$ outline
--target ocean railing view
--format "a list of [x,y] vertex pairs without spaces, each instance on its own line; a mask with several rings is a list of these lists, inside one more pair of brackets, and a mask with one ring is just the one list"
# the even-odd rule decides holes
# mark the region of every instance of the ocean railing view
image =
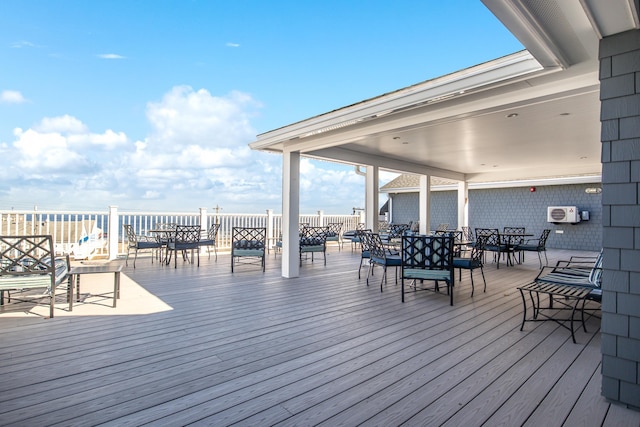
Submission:
[[[0,235],[53,235],[56,254],[69,254],[75,259],[84,259],[101,258],[114,259],[127,253],[127,241],[123,229],[124,224],[132,225],[136,234],[151,235],[150,231],[158,228],[161,224],[200,225],[204,233],[213,224],[220,224],[217,241],[217,248],[222,251],[229,250],[231,246],[231,236],[233,227],[266,227],[270,248],[282,233],[282,215],[269,210],[262,214],[211,213],[205,208],[200,208],[198,213],[170,212],[119,212],[117,207],[109,207],[108,211],[48,211],[32,210],[28,211],[0,210]],[[304,214],[299,217],[300,222],[316,226],[337,222],[343,223],[343,231],[356,229],[358,223],[364,222],[360,215],[325,215],[322,210],[315,214]],[[117,233],[111,233],[115,228]]]

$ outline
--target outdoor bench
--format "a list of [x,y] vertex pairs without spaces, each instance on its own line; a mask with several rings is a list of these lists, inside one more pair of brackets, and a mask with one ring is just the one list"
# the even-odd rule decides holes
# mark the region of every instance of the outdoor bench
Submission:
[[[573,342],[575,343],[574,317],[576,311],[580,309],[581,321],[584,331],[587,332],[584,315],[586,302],[591,301],[601,302],[602,251],[591,268],[587,269],[584,262],[559,261],[554,267],[543,267],[533,281],[517,288],[520,291],[523,303],[523,318],[520,330],[522,331],[527,321],[544,321],[549,320],[554,321],[563,327],[570,330]],[[555,317],[555,312],[548,314],[541,310],[571,310],[570,318],[561,318]],[[531,318],[527,319],[527,305],[526,292],[530,297],[533,313]],[[540,300],[540,294],[548,295],[549,303],[547,307],[542,307]],[[554,306],[554,301],[560,304],[560,308]],[[565,324],[569,320],[569,327]]]

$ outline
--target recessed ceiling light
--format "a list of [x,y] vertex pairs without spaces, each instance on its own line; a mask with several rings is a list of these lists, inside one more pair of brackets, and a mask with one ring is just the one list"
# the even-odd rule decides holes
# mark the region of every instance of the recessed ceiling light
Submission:
[[506,116],[508,118],[513,118],[518,117],[518,113],[511,113]]
[[560,116],[568,116],[572,113],[565,112],[564,113],[560,113]]
[[399,140],[400,138],[401,137],[396,137],[398,136],[392,138],[395,140]]
[[403,145],[407,145],[410,143],[406,141],[403,141],[402,143]]

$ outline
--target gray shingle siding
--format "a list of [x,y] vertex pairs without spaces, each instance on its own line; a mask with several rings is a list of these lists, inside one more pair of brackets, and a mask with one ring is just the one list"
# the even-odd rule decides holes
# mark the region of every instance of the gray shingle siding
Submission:
[[602,124],[603,198],[603,235],[604,257],[602,320],[602,394],[607,398],[636,408],[640,406],[640,202],[640,31],[630,31],[605,38],[600,43],[601,114]]
[[[556,186],[539,186],[534,193],[527,187],[473,190],[469,190],[469,225],[473,228],[497,228],[501,229],[505,226],[523,226],[537,237],[545,228],[553,230],[546,245],[550,248],[598,251],[602,248],[602,199],[600,194],[587,194],[584,190],[588,187],[599,187],[599,184],[576,184]],[[431,220],[430,229],[434,229],[439,223],[448,223],[451,228],[458,228],[457,219],[457,191],[433,191],[431,195]],[[392,199],[392,217],[394,223],[406,223],[419,220],[418,193],[399,193],[390,195]],[[555,224],[547,222],[547,206],[577,206],[580,211],[590,211],[590,220],[575,224]],[[630,236],[624,236],[628,241]]]

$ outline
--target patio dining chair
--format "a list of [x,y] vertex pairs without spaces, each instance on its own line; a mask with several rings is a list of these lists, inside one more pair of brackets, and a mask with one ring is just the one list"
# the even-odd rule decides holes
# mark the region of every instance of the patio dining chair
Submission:
[[502,241],[500,235],[499,230],[495,228],[476,228],[476,245],[479,238],[482,237],[484,238],[484,249],[486,255],[486,251],[494,252],[494,260],[496,264],[497,269],[499,269],[500,263],[500,256],[506,252],[506,245]]
[[343,243],[342,238],[342,231],[343,223],[327,223],[328,230],[326,238],[326,242],[337,242],[340,251]]
[[369,276],[373,274],[373,269],[377,264],[383,268],[383,274],[380,283],[380,290],[383,291],[383,284],[385,284],[387,280],[387,267],[395,267],[395,280],[397,285],[398,279],[398,267],[402,267],[402,260],[399,254],[391,250],[386,246],[383,243],[378,233],[371,233],[367,235],[369,247],[370,257],[369,261],[370,263],[367,275],[367,287],[369,284]]
[[480,237],[476,244],[472,249],[469,257],[453,257],[453,267],[459,269],[459,281],[462,281],[462,270],[469,270],[472,289],[471,297],[474,295],[474,287],[473,270],[480,269],[484,284],[484,292],[486,292],[486,281],[483,269],[484,237]]
[[540,266],[541,269],[542,267],[541,253],[544,253],[545,259],[545,265],[548,265],[548,260],[546,252],[546,242],[548,238],[551,231],[550,229],[544,229],[539,238],[535,239],[528,239],[521,244],[516,246],[515,250],[522,252],[522,258],[524,262],[524,252],[536,252],[538,255]]
[[201,248],[203,246],[207,247],[208,258],[210,259],[211,246],[213,248],[215,255],[215,259],[217,262],[217,235],[220,228],[220,224],[212,224],[208,229],[205,235],[201,237],[200,244]]
[[154,251],[160,259],[163,244],[158,237],[136,234],[132,225],[128,224],[123,224],[123,226],[127,240],[127,253],[124,264],[128,266],[128,261],[130,253],[133,249],[134,253],[133,267],[135,268],[138,251],[149,250],[152,252],[151,262],[153,263]]
[[313,262],[315,253],[323,253],[324,265],[326,265],[326,237],[330,227],[324,226],[325,227],[304,226],[302,229],[299,242],[300,265],[302,265],[303,254],[311,254],[311,261]]
[[504,245],[505,243],[507,253],[506,254],[507,257],[512,256],[514,261],[517,253],[518,257],[518,263],[522,263],[522,258],[521,251],[517,249],[517,246],[524,243],[524,236],[508,236],[507,234],[513,233],[522,234],[526,233],[526,227],[503,227],[503,233],[502,238]]
[[361,277],[361,270],[364,260],[370,260],[370,248],[371,244],[370,242],[372,230],[370,229],[363,229],[361,230],[356,230],[355,235],[358,240],[361,250],[361,255],[358,272],[358,279],[362,278]]
[[257,227],[253,228],[247,227],[233,227],[232,234],[231,271],[234,272],[234,267],[238,264],[246,264],[259,265],[264,273],[265,270],[266,236],[266,228],[262,227]]
[[[453,305],[454,266],[453,266],[454,238],[448,235],[430,236],[417,235],[402,236],[401,254],[402,264],[402,287],[401,294],[403,303],[405,299],[405,288],[413,289],[414,291],[425,290],[440,292],[440,283],[444,281],[450,300],[450,305]],[[424,287],[424,281],[434,282],[433,287]],[[405,281],[409,282],[406,286]]]
[[[167,243],[167,254],[166,263],[170,264],[172,255],[174,255],[174,268],[177,268],[177,262],[178,252],[182,253],[183,261],[188,262],[193,262],[194,252],[197,254],[197,265],[199,268],[199,261],[201,230],[200,225],[177,225],[174,232],[171,234]],[[191,251],[191,261],[189,259],[187,251]]]

